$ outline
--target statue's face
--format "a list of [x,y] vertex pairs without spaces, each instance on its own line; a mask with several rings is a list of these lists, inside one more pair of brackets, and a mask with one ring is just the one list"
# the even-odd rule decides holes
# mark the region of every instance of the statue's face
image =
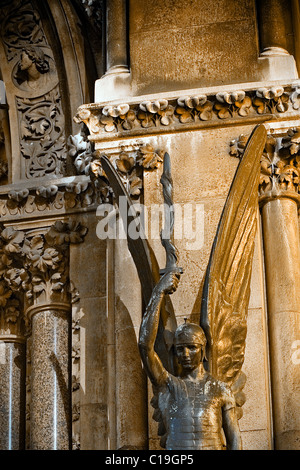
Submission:
[[27,51],[23,51],[21,55],[20,68],[22,70],[27,70],[33,63],[32,61],[26,52]]
[[200,343],[188,342],[186,343],[179,343],[175,345],[176,352],[179,364],[186,370],[193,370],[199,366],[203,359],[203,347]]

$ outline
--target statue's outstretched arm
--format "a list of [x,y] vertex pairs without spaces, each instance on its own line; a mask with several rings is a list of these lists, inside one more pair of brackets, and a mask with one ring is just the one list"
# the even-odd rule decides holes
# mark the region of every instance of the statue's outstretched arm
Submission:
[[161,306],[164,295],[173,293],[177,288],[179,280],[179,271],[175,270],[163,275],[159,282],[154,288],[148,305],[141,324],[139,338],[139,347],[142,360],[147,373],[153,384],[159,386],[164,384],[167,379],[167,372],[162,363],[154,348],[158,330],[160,311]]

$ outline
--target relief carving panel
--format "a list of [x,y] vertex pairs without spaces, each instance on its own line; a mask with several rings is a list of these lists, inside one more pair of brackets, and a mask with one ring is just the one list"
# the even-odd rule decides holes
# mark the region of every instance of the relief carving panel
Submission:
[[66,146],[65,137],[65,119],[61,102],[61,93],[59,87],[59,82],[52,50],[47,40],[39,14],[34,7],[33,3],[29,1],[22,2],[15,0],[1,6],[2,20],[0,24],[0,30],[6,56],[7,65],[11,78],[9,93],[15,96],[15,103],[19,126],[19,132],[21,167],[21,179],[31,179],[51,175],[65,175]]

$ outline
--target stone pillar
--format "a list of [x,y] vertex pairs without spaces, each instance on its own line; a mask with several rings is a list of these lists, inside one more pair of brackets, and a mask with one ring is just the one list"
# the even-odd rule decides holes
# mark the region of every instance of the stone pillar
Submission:
[[25,446],[25,398],[26,390],[25,386],[26,352],[25,325],[24,321],[23,294],[21,285],[26,275],[22,265],[21,247],[24,240],[24,233],[15,230],[11,227],[5,227],[1,226],[0,237],[0,353],[0,450],[23,450]]
[[127,2],[124,0],[108,0],[106,10],[106,54],[107,70],[104,76],[100,79],[96,81],[95,88],[95,102],[111,101],[111,100],[131,96],[131,91],[130,82],[131,80],[128,63],[127,18]]
[[25,348],[25,341],[24,337],[9,337],[4,335],[0,337],[0,450],[24,450],[25,446]]
[[71,308],[70,304],[69,303],[38,305],[29,309],[27,313],[32,325],[32,365],[31,388],[31,450],[69,450],[71,436],[70,432],[71,420],[70,379],[70,314]]
[[266,201],[262,208],[263,236],[264,244],[268,313],[270,348],[272,394],[274,417],[274,439],[275,449],[284,450],[300,450],[300,362],[295,355],[296,350],[300,344],[300,253],[298,215],[298,206],[300,198],[289,198],[283,197]]
[[126,1],[122,0],[108,0],[107,4],[106,19],[107,28],[106,29],[106,48],[107,72],[110,73],[115,68],[123,68],[128,72],[127,48],[126,5]]
[[300,252],[298,210],[300,201],[299,186],[299,171],[298,158],[293,145],[296,133],[300,129],[290,129],[284,137],[268,136],[267,143],[261,161],[260,206],[261,204],[264,251],[270,354],[270,367],[272,402],[273,407],[274,449],[300,449],[300,362],[299,357],[300,331]]
[[259,36],[261,49],[260,62],[263,74],[262,79],[273,80],[294,79],[298,78],[297,70],[294,58],[292,54],[294,49],[293,45],[292,6],[290,1],[282,0],[259,0],[257,3],[257,8],[259,31]]
[[71,446],[71,330],[71,302],[69,284],[69,244],[82,242],[87,230],[78,223],[57,221],[46,233],[38,234],[27,234],[23,249],[28,276],[27,295],[29,303],[26,309],[26,318],[31,327],[32,334],[31,355],[31,380],[30,427],[30,450],[69,450]]

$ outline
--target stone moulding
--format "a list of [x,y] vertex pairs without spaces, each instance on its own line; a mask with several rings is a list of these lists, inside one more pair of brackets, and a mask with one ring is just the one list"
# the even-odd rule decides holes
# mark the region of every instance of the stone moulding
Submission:
[[100,204],[106,201],[106,192],[104,188],[96,189],[89,176],[79,175],[78,176],[62,178],[62,179],[43,182],[39,185],[25,185],[18,187],[11,186],[3,187],[3,192],[0,191],[0,215],[3,220],[14,220],[20,217],[26,218],[31,217],[55,215],[61,214],[94,210]]
[[113,102],[104,104],[98,103],[87,104],[80,106],[74,119],[78,123],[84,122],[90,131],[89,137],[90,141],[110,140],[119,135],[126,136],[143,134],[176,131],[190,128],[222,126],[222,122],[239,123],[243,120],[256,122],[282,118],[286,119],[290,116],[294,117],[299,114],[300,104],[300,80],[288,84],[279,82],[275,84],[273,82],[262,87],[260,83],[240,89],[229,87],[224,90],[219,88],[211,89],[188,90],[174,94],[162,94],[145,96],[131,99],[127,103]]

